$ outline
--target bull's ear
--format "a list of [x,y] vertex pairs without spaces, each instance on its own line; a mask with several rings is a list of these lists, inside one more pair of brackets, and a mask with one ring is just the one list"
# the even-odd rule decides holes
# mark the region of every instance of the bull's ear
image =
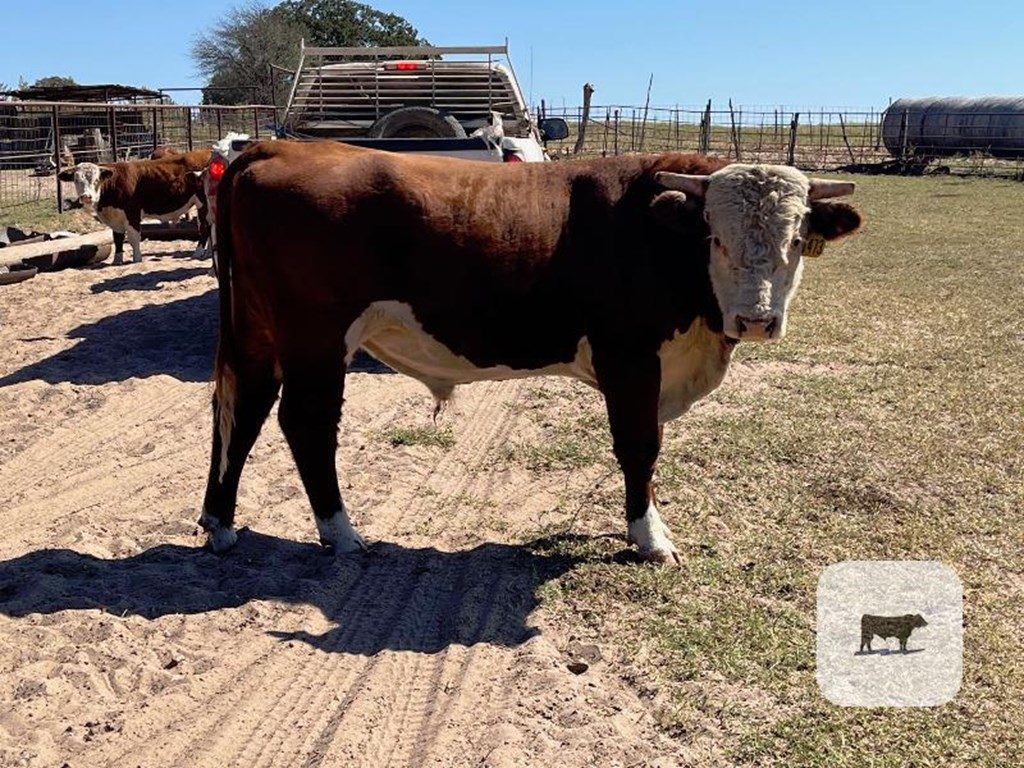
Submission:
[[690,199],[682,192],[672,190],[662,192],[654,197],[650,205],[650,213],[658,222],[671,229],[678,232],[691,232],[703,224],[700,201]]
[[58,180],[68,182],[73,181],[76,168],[76,166],[72,166],[64,169],[59,172],[57,176]]
[[100,170],[100,179],[106,179],[111,177],[114,173],[114,169],[106,167],[102,167]]
[[810,233],[819,235],[829,241],[851,234],[861,227],[862,219],[858,211],[846,203],[827,202],[815,201],[811,205]]

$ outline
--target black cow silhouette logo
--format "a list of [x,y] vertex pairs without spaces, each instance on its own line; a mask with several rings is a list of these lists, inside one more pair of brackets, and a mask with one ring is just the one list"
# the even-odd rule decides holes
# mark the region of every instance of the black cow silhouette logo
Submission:
[[927,626],[927,622],[921,614],[909,614],[894,617],[863,614],[861,620],[861,639],[860,652],[864,651],[866,646],[868,652],[871,652],[871,641],[874,635],[883,639],[894,637],[898,638],[901,651],[906,652],[908,639],[915,628]]

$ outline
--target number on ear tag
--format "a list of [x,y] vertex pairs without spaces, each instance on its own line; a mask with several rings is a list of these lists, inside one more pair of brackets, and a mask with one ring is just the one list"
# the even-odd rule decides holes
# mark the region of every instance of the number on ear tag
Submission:
[[809,234],[805,243],[803,251],[803,256],[813,258],[819,257],[824,250],[826,242],[825,238],[817,234]]

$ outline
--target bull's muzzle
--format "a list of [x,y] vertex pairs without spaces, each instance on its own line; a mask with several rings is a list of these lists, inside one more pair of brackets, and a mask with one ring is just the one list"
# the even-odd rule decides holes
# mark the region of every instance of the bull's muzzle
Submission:
[[762,318],[751,318],[738,315],[734,318],[735,338],[742,340],[769,340],[776,337],[780,326],[779,317],[772,315]]

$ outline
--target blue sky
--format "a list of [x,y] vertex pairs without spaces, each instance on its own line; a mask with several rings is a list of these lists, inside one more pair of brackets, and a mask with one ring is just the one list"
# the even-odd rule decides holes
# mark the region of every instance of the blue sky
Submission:
[[[1024,6],[1015,0],[902,2],[871,0],[776,0],[772,2],[687,0],[591,0],[585,3],[571,1],[373,0],[374,7],[403,15],[431,42],[444,45],[495,44],[509,38],[515,68],[525,93],[555,106],[579,104],[584,81],[595,84],[594,104],[642,105],[649,76],[654,75],[651,103],[657,106],[700,105],[710,98],[723,107],[729,98],[741,106],[838,107],[885,107],[890,97],[942,95],[1019,95],[1024,93]],[[176,0],[172,3],[0,0],[0,25],[6,31],[0,51],[0,81],[16,87],[20,76],[29,82],[46,75],[70,75],[81,83],[111,82],[154,87],[201,85],[189,56],[191,40],[239,2],[235,0]]]

